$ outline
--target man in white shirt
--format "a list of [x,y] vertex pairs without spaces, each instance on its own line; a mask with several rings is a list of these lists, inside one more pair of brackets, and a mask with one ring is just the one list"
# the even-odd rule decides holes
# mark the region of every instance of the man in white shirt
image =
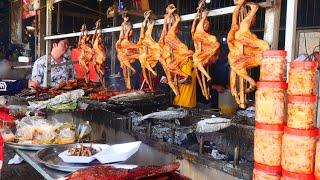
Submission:
[[[51,82],[50,86],[52,87],[58,85],[62,80],[66,81],[74,77],[73,69],[72,65],[68,65],[66,57],[64,55],[68,49],[69,45],[68,44],[68,40],[66,39],[62,39],[56,42],[53,42],[52,46],[51,57]],[[45,55],[36,60],[33,66],[32,75],[29,81],[29,87],[31,88],[44,87],[45,85],[44,79],[46,63],[46,57]]]

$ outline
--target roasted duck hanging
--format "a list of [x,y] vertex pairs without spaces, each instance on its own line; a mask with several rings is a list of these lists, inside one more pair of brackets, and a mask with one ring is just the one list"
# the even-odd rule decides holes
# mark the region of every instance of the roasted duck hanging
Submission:
[[[256,84],[254,80],[248,75],[247,70],[251,68],[259,66],[261,63],[262,57],[262,53],[270,48],[267,42],[259,39],[255,34],[251,32],[250,28],[254,22],[256,13],[258,9],[258,5],[253,3],[248,3],[243,6],[246,0],[239,0],[237,5],[233,13],[231,29],[228,34],[228,40],[229,52],[228,57],[229,63],[231,67],[230,82],[230,86],[232,94],[235,98],[237,103],[239,104],[241,108],[244,108],[245,106],[243,98],[239,97],[237,90],[237,75],[247,81],[250,85],[250,87],[244,90],[246,92],[240,92],[240,95],[251,92],[255,88]],[[248,13],[241,22],[239,22],[241,10],[242,12],[247,5],[250,9]],[[243,86],[241,83],[239,86]]]
[[[215,36],[210,34],[207,32],[209,28],[210,24],[207,17],[208,11],[204,8],[205,4],[204,0],[200,0],[197,12],[196,17],[193,22],[191,32],[194,43],[195,48],[195,52],[193,55],[193,62],[197,77],[199,83],[204,96],[208,101],[210,98],[210,89],[207,82],[211,82],[211,78],[208,71],[210,64],[215,62],[218,58],[220,44]],[[200,70],[200,75],[199,73]]]
[[83,26],[82,24],[81,34],[79,38],[78,49],[79,47],[81,54],[80,52],[79,63],[85,70],[85,80],[87,84],[89,81],[89,64],[92,60],[93,56],[93,51],[89,44],[90,37],[89,37],[87,29],[85,23]]
[[132,36],[133,32],[131,23],[127,21],[130,19],[125,15],[123,17],[124,21],[121,25],[121,28],[119,38],[116,44],[117,57],[118,57],[121,67],[123,70],[123,75],[125,79],[125,82],[127,89],[132,89],[131,84],[131,78],[132,72],[135,73],[136,71],[132,66],[131,64],[136,61],[139,57],[139,47],[134,43],[130,40]]
[[105,76],[104,78],[105,73],[105,69],[106,53],[105,47],[102,40],[102,33],[101,24],[101,20],[98,20],[96,23],[95,31],[94,35],[92,39],[94,55],[94,64],[95,70],[99,76],[99,80],[103,87],[105,87]]

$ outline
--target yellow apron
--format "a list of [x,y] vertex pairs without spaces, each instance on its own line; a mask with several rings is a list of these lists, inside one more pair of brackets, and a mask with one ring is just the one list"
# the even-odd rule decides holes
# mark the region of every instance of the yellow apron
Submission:
[[175,97],[173,101],[173,105],[191,108],[192,108],[196,106],[196,74],[194,70],[193,69],[193,63],[192,61],[188,61],[188,63],[183,66],[181,70],[192,77],[192,82],[189,84],[180,84],[179,87],[180,95]]

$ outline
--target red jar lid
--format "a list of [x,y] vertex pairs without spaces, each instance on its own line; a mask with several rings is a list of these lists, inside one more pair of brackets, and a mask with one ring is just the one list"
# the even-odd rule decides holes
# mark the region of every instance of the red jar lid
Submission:
[[300,136],[316,137],[318,136],[318,130],[317,128],[313,128],[308,130],[300,129],[288,128],[290,127],[285,126],[284,129],[284,133],[287,134],[295,135]]
[[268,51],[264,51],[263,54],[264,58],[266,56],[281,56],[286,57],[287,56],[287,52],[284,50],[266,50]]
[[312,69],[316,69],[318,66],[318,62],[316,61],[293,61],[291,62],[290,63],[290,67],[293,68],[302,68],[308,70]]
[[265,165],[255,162],[254,163],[254,168],[257,170],[272,174],[281,175],[282,167],[280,166],[269,166]]
[[291,103],[296,103],[294,102],[303,103],[305,102],[310,103],[315,103],[317,100],[317,96],[288,96],[288,102]]
[[315,180],[315,178],[314,174],[302,174],[290,172],[283,169],[282,171],[282,175],[285,177],[287,177],[300,180]]
[[281,124],[267,124],[256,122],[256,129],[260,129],[272,131],[282,131],[284,130],[284,126]]
[[272,82],[261,81],[257,82],[257,87],[260,88],[266,87],[267,88],[278,88],[287,89],[288,85],[287,83],[283,82]]

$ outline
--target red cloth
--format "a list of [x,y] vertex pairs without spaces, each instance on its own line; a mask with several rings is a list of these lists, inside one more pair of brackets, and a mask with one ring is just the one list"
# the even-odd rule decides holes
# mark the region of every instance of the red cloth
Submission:
[[0,124],[1,122],[0,126],[4,125],[2,124],[6,124],[6,125],[11,127],[14,126],[15,126],[15,121],[14,123],[15,117],[9,114],[9,109],[5,108],[0,108]]

